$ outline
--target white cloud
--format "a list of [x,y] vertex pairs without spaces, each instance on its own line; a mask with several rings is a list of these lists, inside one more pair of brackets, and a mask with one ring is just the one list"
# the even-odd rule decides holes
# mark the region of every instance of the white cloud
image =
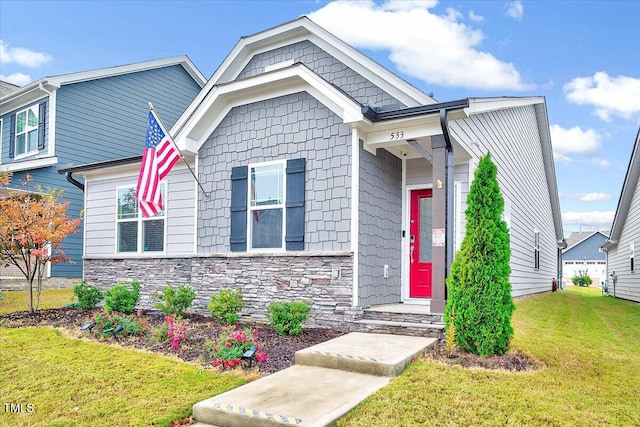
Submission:
[[0,80],[14,84],[14,85],[23,86],[31,82],[32,80],[31,76],[25,74],[19,73],[15,73],[7,76],[0,74]]
[[591,193],[581,194],[577,195],[577,200],[584,202],[588,202],[605,201],[611,200],[613,196],[610,194],[599,192],[595,192]]
[[594,158],[590,160],[590,164],[591,163],[597,166],[604,168],[610,167],[612,165],[610,160],[599,158]]
[[581,225],[589,227],[593,227],[596,229],[606,229],[611,226],[615,213],[614,211],[588,211],[586,212],[564,212],[562,215],[563,223],[567,225]]
[[[578,126],[567,129],[555,124],[550,126],[550,130],[555,160],[563,162],[569,162],[573,159],[568,154],[592,155],[599,151],[601,146],[601,137],[597,132],[592,129],[583,130]],[[603,162],[607,162],[605,159]]]
[[489,90],[529,90],[535,86],[525,81],[512,63],[501,61],[491,54],[479,49],[485,35],[481,32],[460,22],[462,16],[457,10],[449,8],[445,15],[438,15],[428,10],[437,5],[436,1],[416,2],[389,2],[379,5],[370,0],[355,2],[337,0],[308,15],[314,21],[344,41],[358,48],[389,51],[389,58],[400,71],[431,84]]
[[505,14],[509,17],[517,20],[521,20],[524,14],[524,8],[522,2],[519,0],[514,1],[507,1],[504,6]]
[[0,63],[5,64],[13,63],[32,68],[36,68],[50,61],[52,57],[45,53],[37,52],[21,47],[11,47],[10,44],[0,40]]
[[595,113],[603,120],[609,122],[613,114],[629,119],[636,114],[640,113],[640,79],[626,76],[611,77],[605,72],[597,72],[591,77],[578,77],[563,86],[563,90],[567,99],[573,103],[581,105],[591,105],[595,107]]
[[474,22],[480,22],[484,21],[484,17],[482,15],[478,15],[472,10],[471,10],[468,15],[470,20]]

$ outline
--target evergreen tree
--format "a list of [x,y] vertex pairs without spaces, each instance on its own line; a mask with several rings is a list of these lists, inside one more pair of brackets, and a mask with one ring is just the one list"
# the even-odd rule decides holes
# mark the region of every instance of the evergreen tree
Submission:
[[513,334],[511,319],[515,306],[511,297],[509,232],[506,224],[501,218],[504,207],[504,202],[497,179],[497,168],[488,154],[480,159],[467,199],[466,223],[466,233],[461,246],[461,250],[457,253],[447,280],[448,297],[444,315],[448,334],[454,334],[455,343],[460,349],[483,356],[498,354],[503,354],[508,350],[509,342]]

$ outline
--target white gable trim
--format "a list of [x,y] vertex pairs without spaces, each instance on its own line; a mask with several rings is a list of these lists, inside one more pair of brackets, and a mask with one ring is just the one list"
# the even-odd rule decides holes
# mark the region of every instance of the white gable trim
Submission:
[[364,120],[359,104],[318,76],[302,64],[296,65],[244,79],[214,86],[203,100],[196,106],[186,122],[174,136],[174,141],[181,151],[187,151],[195,154],[232,108],[238,106],[304,91],[320,101],[324,105],[342,118],[345,123],[350,123]]

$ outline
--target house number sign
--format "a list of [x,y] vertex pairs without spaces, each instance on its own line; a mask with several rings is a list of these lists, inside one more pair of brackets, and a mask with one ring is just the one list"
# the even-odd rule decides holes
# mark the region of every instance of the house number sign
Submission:
[[390,133],[390,138],[392,141],[395,140],[399,140],[404,138],[404,132],[403,130],[399,130]]
[[445,246],[445,229],[441,228],[437,228],[439,229],[433,229],[432,232],[432,246],[435,247]]

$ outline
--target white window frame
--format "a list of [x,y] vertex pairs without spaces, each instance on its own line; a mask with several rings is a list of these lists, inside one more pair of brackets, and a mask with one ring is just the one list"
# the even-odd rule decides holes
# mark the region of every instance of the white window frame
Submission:
[[[14,144],[14,159],[18,159],[28,157],[38,153],[38,144],[39,136],[37,132],[36,135],[36,146],[34,150],[29,151],[28,148],[29,141],[28,140],[28,136],[29,132],[34,130],[39,133],[38,127],[40,118],[39,115],[39,105],[35,104],[20,111],[16,112],[15,135],[15,140],[9,142]],[[24,112],[26,115],[25,129],[22,133],[18,133],[18,115]],[[19,153],[18,148],[18,136],[23,134],[25,135],[25,147],[26,151],[23,153]],[[30,127],[28,124],[28,110],[32,110],[36,117],[36,123],[35,127]]]
[[[287,198],[286,191],[287,175],[286,173],[287,163],[286,159],[271,161],[248,164],[247,181],[248,179],[247,192],[247,223],[246,227],[247,233],[247,245],[248,251],[260,253],[271,252],[286,252],[286,246],[285,238],[286,232],[286,202]],[[252,181],[251,177],[253,168],[257,168],[278,165],[282,165],[283,174],[282,189],[282,203],[277,205],[261,206],[251,206],[252,185]],[[282,209],[282,226],[281,247],[271,248],[252,248],[253,235],[252,222],[253,212],[256,211],[266,210],[267,209]]]
[[[155,216],[148,218],[144,217],[138,206],[136,207],[137,211],[137,218],[119,219],[118,214],[119,194],[122,189],[135,189],[137,184],[116,186],[116,201],[115,224],[115,253],[125,255],[129,254],[142,255],[149,254],[153,255],[166,253],[167,243],[168,206],[169,202],[168,197],[168,184],[165,180],[160,182],[161,190],[164,187],[163,195],[164,209],[161,216]],[[143,251],[143,223],[147,221],[159,220],[163,218],[163,247],[161,251]],[[119,224],[123,222],[137,222],[137,232],[136,251],[119,251]]]
[[634,273],[636,270],[637,269],[635,265],[635,242],[631,242],[630,245],[630,269],[631,273]]
[[2,137],[3,123],[3,119],[0,118],[0,164],[2,164]]

